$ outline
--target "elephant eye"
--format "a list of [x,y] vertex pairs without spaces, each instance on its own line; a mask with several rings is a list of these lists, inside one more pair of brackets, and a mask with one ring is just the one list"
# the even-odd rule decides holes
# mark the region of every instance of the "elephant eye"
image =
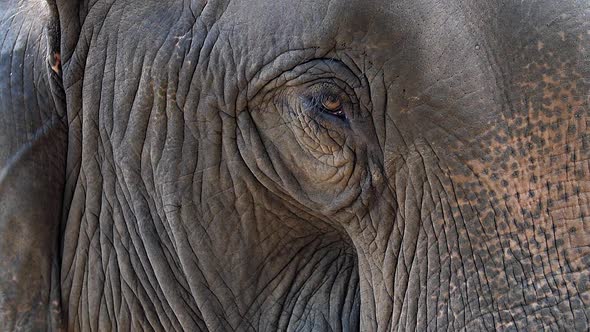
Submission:
[[340,97],[336,95],[330,94],[325,96],[324,96],[321,102],[322,107],[328,112],[338,116],[340,116],[344,115],[344,111],[342,109],[342,105],[343,103]]
[[308,100],[307,105],[313,112],[337,118],[342,120],[346,120],[346,109],[349,104],[347,97],[348,98],[344,91],[337,86],[330,84],[319,84],[311,88],[310,95],[308,95]]

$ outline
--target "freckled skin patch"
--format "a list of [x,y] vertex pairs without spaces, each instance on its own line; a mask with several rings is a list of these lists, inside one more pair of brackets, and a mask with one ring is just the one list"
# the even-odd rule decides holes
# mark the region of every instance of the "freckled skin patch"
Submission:
[[[464,292],[468,299],[473,291],[480,296],[479,313],[488,312],[496,327],[519,329],[546,326],[571,326],[580,329],[588,328],[587,314],[590,303],[589,265],[590,243],[589,213],[590,187],[589,177],[590,151],[587,143],[589,114],[588,95],[590,88],[587,74],[582,73],[579,56],[585,56],[590,39],[587,34],[568,35],[568,42],[577,46],[573,53],[563,52],[559,47],[569,47],[558,42],[566,40],[562,31],[557,41],[533,44],[522,50],[523,57],[516,64],[511,94],[516,101],[508,105],[500,122],[481,136],[480,157],[466,162],[467,167],[449,171],[449,178],[458,192],[452,220],[462,220],[467,224],[456,228],[459,244],[457,253],[462,257],[449,256],[450,261],[462,262],[463,267],[461,275],[449,292]],[[444,229],[449,225],[439,225]],[[445,217],[437,220],[449,220]]]

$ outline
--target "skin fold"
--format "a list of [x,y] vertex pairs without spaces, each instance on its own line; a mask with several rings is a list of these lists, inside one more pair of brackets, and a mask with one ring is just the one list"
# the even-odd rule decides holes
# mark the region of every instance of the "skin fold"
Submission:
[[587,330],[590,326],[590,137],[588,133],[590,68],[590,4],[586,1],[381,0],[323,1],[199,0],[189,1],[6,1],[0,8],[0,330],[59,330],[78,331],[145,330],[222,331]]

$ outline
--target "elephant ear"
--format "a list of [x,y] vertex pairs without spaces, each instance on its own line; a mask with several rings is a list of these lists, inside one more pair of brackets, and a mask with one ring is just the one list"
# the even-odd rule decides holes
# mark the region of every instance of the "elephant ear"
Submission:
[[61,320],[59,290],[59,237],[66,169],[68,132],[64,93],[61,82],[59,28],[56,5],[38,0],[25,1],[17,0],[5,0],[0,2],[0,105],[0,331],[25,330],[61,330]]

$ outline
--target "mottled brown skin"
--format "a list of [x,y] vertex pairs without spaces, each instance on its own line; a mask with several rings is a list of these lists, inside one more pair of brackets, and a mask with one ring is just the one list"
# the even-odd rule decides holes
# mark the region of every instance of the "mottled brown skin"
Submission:
[[583,1],[314,1],[94,1],[21,2],[12,0],[0,4],[0,85],[0,330],[189,330],[209,331],[584,330],[590,329],[590,135],[587,129],[590,111],[590,3]]

